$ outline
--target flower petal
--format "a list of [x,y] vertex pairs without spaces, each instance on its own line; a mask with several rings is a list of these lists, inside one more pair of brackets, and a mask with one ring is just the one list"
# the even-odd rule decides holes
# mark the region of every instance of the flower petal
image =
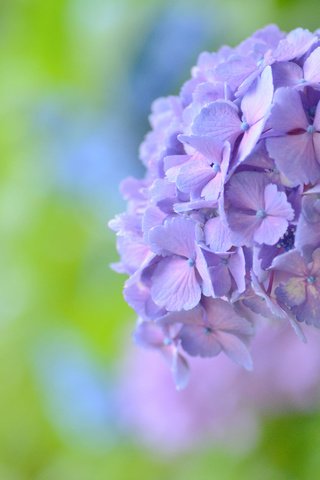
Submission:
[[313,34],[308,30],[300,28],[298,28],[288,33],[288,34],[284,39],[280,41],[273,55],[276,61],[286,61],[295,59],[300,57],[306,53],[313,43],[317,42],[317,36]]
[[223,350],[229,358],[239,365],[250,371],[253,367],[252,359],[250,354],[245,344],[236,336],[227,332],[223,331],[219,331],[216,335],[219,342]]
[[289,87],[279,88],[275,93],[272,110],[267,125],[271,127],[276,133],[285,133],[299,129],[307,129],[308,125],[307,117],[303,108],[301,98],[298,92]]
[[278,169],[295,185],[306,183],[315,183],[320,177],[320,166],[315,157],[315,153],[312,138],[313,136],[308,133],[293,135],[287,135],[279,137],[269,138],[266,141],[267,148],[270,156],[274,159]]
[[306,81],[310,83],[316,83],[320,82],[320,68],[319,70],[320,62],[320,47],[318,47],[312,52],[306,60],[303,67],[304,75]]
[[179,391],[184,389],[188,385],[190,377],[190,373],[189,366],[185,358],[175,349],[172,360],[171,369],[176,388]]
[[306,265],[303,258],[297,250],[292,250],[275,257],[270,268],[273,270],[278,270],[296,276],[303,276],[307,275],[307,270]]
[[189,355],[193,356],[210,357],[218,355],[222,349],[220,344],[217,340],[215,334],[208,331],[206,325],[198,325],[184,325],[179,333],[179,337],[183,348]]
[[210,248],[213,252],[217,253],[222,252],[226,252],[232,247],[232,243],[230,237],[230,231],[228,226],[223,223],[220,216],[209,219],[206,223],[204,229],[205,235],[205,239],[206,243]]
[[282,217],[288,220],[292,220],[294,216],[294,212],[290,203],[288,202],[286,194],[283,192],[278,191],[277,186],[273,184],[270,184],[265,187],[264,197],[265,195],[265,209],[267,214],[271,216]]
[[170,253],[183,256],[187,258],[194,258],[195,254],[195,223],[190,219],[182,217],[173,217],[166,220],[164,224],[152,228],[149,233],[149,242],[152,249],[155,253],[167,255],[166,254]]
[[196,272],[194,266],[190,266],[187,260],[180,257],[173,256],[161,260],[155,269],[152,279],[151,295],[155,303],[160,306],[165,307],[168,311],[187,310],[194,308],[199,303],[201,296],[201,289],[198,281],[196,277]]
[[241,103],[241,107],[246,121],[251,126],[253,125],[263,118],[265,118],[270,109],[273,96],[273,80],[271,67],[267,66],[263,71],[261,75],[251,87],[245,95]]
[[228,267],[224,264],[220,262],[220,264],[214,267],[209,267],[209,269],[212,280],[213,289],[215,297],[222,297],[226,295],[230,292],[231,286],[231,279]]
[[217,100],[217,101],[212,103],[202,109],[199,115],[195,118],[192,129],[195,135],[209,135],[213,138],[219,141],[221,145],[227,140],[234,142],[241,132],[241,123],[236,106],[230,102]]
[[215,173],[208,163],[205,159],[194,159],[194,158],[182,167],[178,176],[177,177],[177,185],[178,189],[182,192],[188,193],[193,192],[199,190],[201,191],[203,187],[205,187],[207,183],[215,177]]

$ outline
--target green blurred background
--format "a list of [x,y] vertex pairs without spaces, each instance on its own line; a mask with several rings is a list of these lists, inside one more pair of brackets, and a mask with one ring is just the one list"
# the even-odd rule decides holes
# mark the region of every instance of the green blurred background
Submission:
[[113,236],[106,228],[107,221],[124,206],[117,191],[117,184],[125,175],[142,173],[138,160],[138,145],[147,129],[147,115],[152,98],[176,92],[202,49],[214,50],[222,43],[235,44],[266,23],[277,22],[285,31],[301,25],[312,30],[320,27],[320,6],[317,0],[223,0],[165,2],[161,0],[0,0],[0,143],[1,159],[0,222],[1,228],[0,315],[0,480],[197,479],[317,479],[319,469],[320,413],[265,419],[261,441],[244,455],[232,455],[212,447],[167,459],[140,447],[123,433],[115,421],[114,380],[134,322],[134,314],[124,303],[121,293],[123,278],[109,270],[108,264],[117,259]]

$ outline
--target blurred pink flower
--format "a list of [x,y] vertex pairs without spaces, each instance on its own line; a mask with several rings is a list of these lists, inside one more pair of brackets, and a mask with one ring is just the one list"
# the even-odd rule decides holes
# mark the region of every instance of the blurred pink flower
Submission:
[[247,372],[236,365],[223,355],[212,359],[190,358],[193,369],[189,385],[185,390],[177,392],[174,387],[170,373],[160,355],[154,355],[154,351],[137,349],[131,351],[125,360],[120,395],[124,419],[137,441],[165,454],[175,454],[199,446],[205,442],[211,441],[236,449],[248,448],[258,436],[262,414],[272,415],[289,411],[302,411],[315,407],[319,398],[320,390],[320,331],[310,328],[307,344],[299,341],[290,326],[267,325],[262,323],[252,346],[252,355],[255,368],[252,372]]

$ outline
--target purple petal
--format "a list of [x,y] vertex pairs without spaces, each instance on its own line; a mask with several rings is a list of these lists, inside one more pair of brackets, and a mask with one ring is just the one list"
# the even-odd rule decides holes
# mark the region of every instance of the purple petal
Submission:
[[224,88],[223,83],[219,82],[206,82],[204,83],[200,83],[195,89],[193,95],[193,101],[201,104],[202,105],[210,103],[219,99],[224,99]]
[[231,286],[231,279],[228,267],[220,261],[220,264],[214,267],[209,268],[212,281],[213,290],[216,297],[222,297],[226,295],[230,292]]
[[307,117],[303,108],[300,96],[298,92],[290,88],[284,88],[280,88],[275,92],[272,109],[268,124],[275,132],[284,133],[300,129],[307,129],[308,125]]
[[266,116],[269,111],[273,96],[273,84],[272,71],[270,65],[264,69],[264,70],[261,76],[249,90],[244,97],[241,103],[241,107],[246,121],[251,126]]
[[179,213],[185,213],[194,210],[199,210],[203,208],[207,209],[208,208],[212,209],[216,207],[216,201],[201,199],[199,200],[193,200],[189,202],[187,202],[175,203],[173,207],[174,208],[174,212]]
[[304,321],[308,325],[313,325],[318,328],[320,328],[320,304],[319,300],[320,294],[320,290],[319,285],[315,286],[308,285],[307,290],[306,288],[307,293],[307,297],[306,302],[295,308],[294,311],[299,322],[300,321]]
[[287,314],[284,311],[276,302],[272,300],[258,281],[256,275],[252,272],[251,271],[252,287],[254,291],[258,296],[264,300],[267,307],[272,315],[283,319],[288,318]]
[[318,248],[313,252],[312,256],[313,264],[312,263],[312,268],[310,272],[311,275],[315,275],[320,273],[320,248]]
[[206,296],[212,296],[213,294],[211,279],[206,261],[201,249],[197,244],[196,247],[196,268],[201,278],[202,282],[201,281],[202,293]]
[[229,227],[222,221],[220,216],[209,219],[206,223],[204,230],[205,234],[205,238],[206,244],[210,247],[213,252],[226,252],[232,247],[232,243],[230,238],[230,234]]
[[221,81],[226,82],[230,85],[234,91],[245,79],[251,73],[257,68],[254,59],[247,57],[238,56],[231,59],[226,62],[221,64],[217,66],[216,71],[216,75]]
[[147,245],[143,243],[142,239],[138,241],[137,239],[133,239],[128,236],[124,237],[118,237],[117,244],[117,249],[122,258],[121,264],[123,268],[122,272],[127,272],[125,273],[131,274],[135,272],[147,258],[150,252],[150,250]]
[[234,210],[230,211],[228,215],[228,221],[231,231],[231,238],[235,246],[252,246],[254,235],[256,231],[263,221],[255,215],[251,215],[237,211],[235,208]]
[[144,321],[137,325],[133,335],[135,342],[139,345],[148,348],[160,348],[164,346],[163,339],[164,341],[164,335],[162,329],[156,324],[150,321]]
[[215,176],[215,173],[208,163],[205,159],[197,159],[193,158],[193,159],[183,166],[182,167],[179,174],[177,178],[177,186],[179,190],[183,192],[188,193],[195,191],[200,190]]
[[272,66],[274,85],[276,89],[283,87],[293,86],[297,85],[303,81],[303,72],[300,66],[293,62],[279,62],[281,63],[276,63]]
[[149,233],[149,239],[150,245],[153,251],[159,254],[166,254],[170,253],[183,256],[187,258],[194,258],[195,254],[195,223],[190,219],[182,217],[172,217],[165,221],[164,225],[154,227]]
[[255,124],[246,132],[244,134],[238,149],[238,154],[235,162],[237,167],[241,163],[251,154],[259,139],[264,128],[265,124],[265,119],[263,118]]
[[275,292],[278,300],[287,306],[291,307],[300,305],[305,302],[306,298],[306,290],[305,279],[298,277],[291,277],[286,284],[281,284],[276,288]]
[[278,191],[277,186],[273,184],[270,184],[265,187],[265,193],[264,191],[265,199],[265,209],[267,214],[271,216],[282,217],[288,220],[292,220],[294,216],[294,212],[290,204],[287,200],[286,193]]
[[222,349],[220,344],[217,340],[215,335],[210,332],[205,325],[198,325],[184,325],[179,333],[179,337],[183,348],[189,355],[193,356],[210,357],[218,355]]
[[320,62],[320,47],[318,47],[312,52],[306,60],[303,67],[304,75],[306,81],[310,83],[318,83],[320,80],[320,68],[319,70]]
[[307,30],[303,30],[302,28],[297,28],[289,33],[284,39],[280,41],[273,55],[277,61],[286,61],[295,59],[300,57],[306,53],[311,46],[317,39],[317,37]]
[[192,127],[194,135],[209,135],[213,138],[219,141],[221,145],[227,140],[231,142],[234,142],[241,132],[241,124],[236,106],[230,102],[224,101],[216,101],[203,108],[200,113],[195,119]]
[[256,211],[264,208],[264,189],[267,184],[267,177],[263,174],[252,172],[242,172],[236,174],[232,177],[227,190],[226,195],[227,200],[239,210],[243,209],[246,210],[250,209]]
[[179,135],[178,138],[180,141],[190,146],[200,153],[206,158],[220,163],[221,159],[221,154],[222,148],[220,143],[215,139],[206,135],[202,136],[192,135],[189,136],[185,135]]
[[297,276],[307,276],[307,271],[305,262],[303,258],[297,250],[292,250],[275,257],[270,268],[274,270],[280,271]]
[[316,182],[320,177],[320,166],[315,157],[315,153],[311,134],[307,133],[296,135],[289,135],[267,139],[266,143],[269,154],[274,160],[279,170],[295,185],[312,182]]
[[188,260],[178,257],[169,257],[160,261],[155,270],[152,279],[151,295],[155,303],[160,306],[165,307],[168,311],[183,310],[188,310],[193,308],[199,303],[201,296],[201,289],[196,276],[196,272],[194,266],[190,266]]
[[230,272],[236,283],[238,292],[240,293],[244,292],[246,287],[245,276],[246,271],[245,269],[246,265],[243,250],[242,248],[238,248],[234,254],[230,255],[228,265]]
[[154,227],[162,224],[166,216],[158,207],[154,206],[149,206],[144,213],[142,221],[142,227],[144,234],[145,241],[148,241],[149,235],[149,231]]
[[189,366],[185,358],[176,350],[173,355],[171,366],[171,369],[176,388],[179,391],[183,390],[188,385],[190,377],[190,373]]
[[305,248],[310,246],[317,247],[320,243],[320,221],[314,222],[315,223],[310,223],[305,216],[303,212],[299,219],[295,236],[295,244],[296,248],[302,252]]
[[[320,100],[317,105],[314,121],[314,126],[318,132],[320,129]],[[319,151],[318,149],[318,154],[317,158],[319,159]]]
[[239,365],[250,371],[253,367],[252,360],[251,356],[247,348],[243,342],[236,336],[227,332],[223,331],[219,331],[217,334],[217,338],[223,350],[229,358]]
[[254,234],[254,239],[258,244],[274,245],[285,233],[288,227],[288,222],[285,218],[281,217],[277,217],[267,216],[261,223],[257,229]]
[[249,336],[253,334],[253,328],[250,322],[238,314],[230,303],[220,299],[204,298],[203,302],[207,315],[207,320],[212,329],[217,330],[221,330],[241,336]]

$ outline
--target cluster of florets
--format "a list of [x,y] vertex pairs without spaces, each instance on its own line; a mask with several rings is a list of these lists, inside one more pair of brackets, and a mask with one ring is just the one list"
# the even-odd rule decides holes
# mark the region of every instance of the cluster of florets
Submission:
[[117,232],[121,262],[115,266],[116,270],[130,275],[124,287],[124,298],[139,316],[135,337],[140,344],[158,349],[169,362],[178,387],[186,385],[188,375],[187,356],[213,357],[222,351],[245,368],[252,369],[252,363],[248,347],[250,339],[254,333],[256,316],[290,322],[301,337],[300,321],[320,328],[320,34],[301,29],[285,34],[272,25],[256,33],[236,48],[224,47],[216,53],[202,53],[192,72],[192,78],[184,84],[179,96],[156,100],[150,119],[152,128],[141,147],[141,159],[147,170],[143,180],[129,178],[122,183],[122,192],[128,203],[127,211],[110,222],[110,227]]

